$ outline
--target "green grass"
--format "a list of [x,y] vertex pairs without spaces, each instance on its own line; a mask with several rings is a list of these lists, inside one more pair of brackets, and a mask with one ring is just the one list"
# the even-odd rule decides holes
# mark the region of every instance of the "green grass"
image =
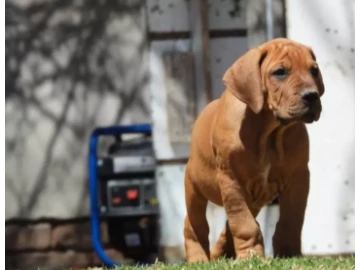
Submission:
[[[158,263],[146,269],[153,270],[161,270],[165,269],[174,270],[183,270],[187,269],[194,270],[200,270],[204,269],[209,270],[224,269],[259,270],[263,270],[267,269],[276,270],[288,269],[295,270],[311,269],[322,270],[332,270],[338,269],[340,270],[355,269],[355,257],[345,258],[303,258],[281,259],[259,258],[255,258],[243,261],[225,260],[220,260],[216,262],[204,264],[168,264]],[[117,270],[123,269],[130,270],[144,269],[144,268],[133,266],[126,266],[119,268],[114,268]]]

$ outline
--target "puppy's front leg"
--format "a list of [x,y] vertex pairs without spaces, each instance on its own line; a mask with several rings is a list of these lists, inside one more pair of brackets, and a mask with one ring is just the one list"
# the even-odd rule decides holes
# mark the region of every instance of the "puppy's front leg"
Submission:
[[227,215],[229,227],[233,236],[234,247],[236,256],[238,258],[247,258],[253,255],[263,255],[264,253],[263,240],[260,228],[249,208],[245,199],[245,195],[238,181],[234,179],[226,173],[219,171],[217,175],[219,186],[220,184],[221,193],[224,207]]
[[186,199],[187,215],[185,219],[184,228],[185,247],[186,255],[186,259],[188,263],[201,262],[208,262],[210,258],[209,243],[208,235],[209,233],[209,227],[206,218],[206,211],[207,201],[197,189],[188,174],[186,174],[185,181],[185,191]]
[[289,183],[285,189],[279,196],[280,215],[273,238],[273,242],[274,256],[283,257],[301,256],[301,235],[306,207],[309,190],[310,173],[307,166],[299,170],[288,175],[289,179]]

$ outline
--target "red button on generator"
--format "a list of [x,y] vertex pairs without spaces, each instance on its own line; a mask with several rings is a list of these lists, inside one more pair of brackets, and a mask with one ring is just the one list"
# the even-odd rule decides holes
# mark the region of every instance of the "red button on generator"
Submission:
[[138,189],[130,189],[128,190],[127,191],[127,199],[130,200],[134,200],[138,198]]

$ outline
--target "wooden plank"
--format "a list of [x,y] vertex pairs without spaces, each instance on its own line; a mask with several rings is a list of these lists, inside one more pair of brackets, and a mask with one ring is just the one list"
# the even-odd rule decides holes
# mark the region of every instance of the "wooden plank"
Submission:
[[246,37],[247,35],[247,29],[245,28],[232,28],[234,29],[229,29],[213,30],[209,30],[209,37],[210,39],[223,38],[242,37]]
[[240,28],[245,29],[246,27],[245,13],[246,13],[245,9],[246,5],[245,6],[246,0],[208,0],[209,8],[209,29],[212,30],[229,29],[233,29]]
[[189,31],[190,27],[189,21],[188,2],[187,0],[146,0],[146,7],[148,19],[148,25],[149,31],[162,32],[187,31]]
[[194,76],[193,55],[189,52],[165,52],[163,55],[163,59],[165,71],[166,112],[168,116],[168,132],[171,143],[189,143],[193,124],[196,116],[195,108],[196,104]]
[[248,41],[246,37],[242,37],[238,38],[227,38],[211,39],[211,68],[212,74],[211,79],[213,90],[213,98],[219,98],[224,91],[225,87],[222,81],[223,76],[225,72],[233,63],[236,59],[245,53],[248,49]]
[[191,35],[190,31],[178,31],[174,32],[149,32],[148,35],[148,39],[152,41],[157,40],[165,40],[184,39],[188,39],[192,36]]
[[[181,31],[161,32],[153,31],[148,33],[148,39],[152,41],[177,40],[175,39],[190,39],[191,37],[191,32],[189,31]],[[247,35],[247,29],[243,28],[235,28],[233,29],[208,30],[208,38],[212,39],[221,38],[242,37],[246,37]]]

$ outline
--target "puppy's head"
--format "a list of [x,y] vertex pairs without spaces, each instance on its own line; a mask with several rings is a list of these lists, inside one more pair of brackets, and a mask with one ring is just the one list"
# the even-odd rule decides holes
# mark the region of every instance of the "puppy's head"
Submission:
[[310,48],[287,39],[275,39],[264,44],[257,48],[249,50],[246,54],[239,58],[224,74],[223,81],[229,90],[238,98],[248,105],[251,110],[258,114],[265,105],[272,111],[274,115],[280,122],[285,123],[296,120],[300,120],[309,123],[316,121],[320,118],[322,108],[320,98],[324,92],[324,87],[321,74],[314,54]]

